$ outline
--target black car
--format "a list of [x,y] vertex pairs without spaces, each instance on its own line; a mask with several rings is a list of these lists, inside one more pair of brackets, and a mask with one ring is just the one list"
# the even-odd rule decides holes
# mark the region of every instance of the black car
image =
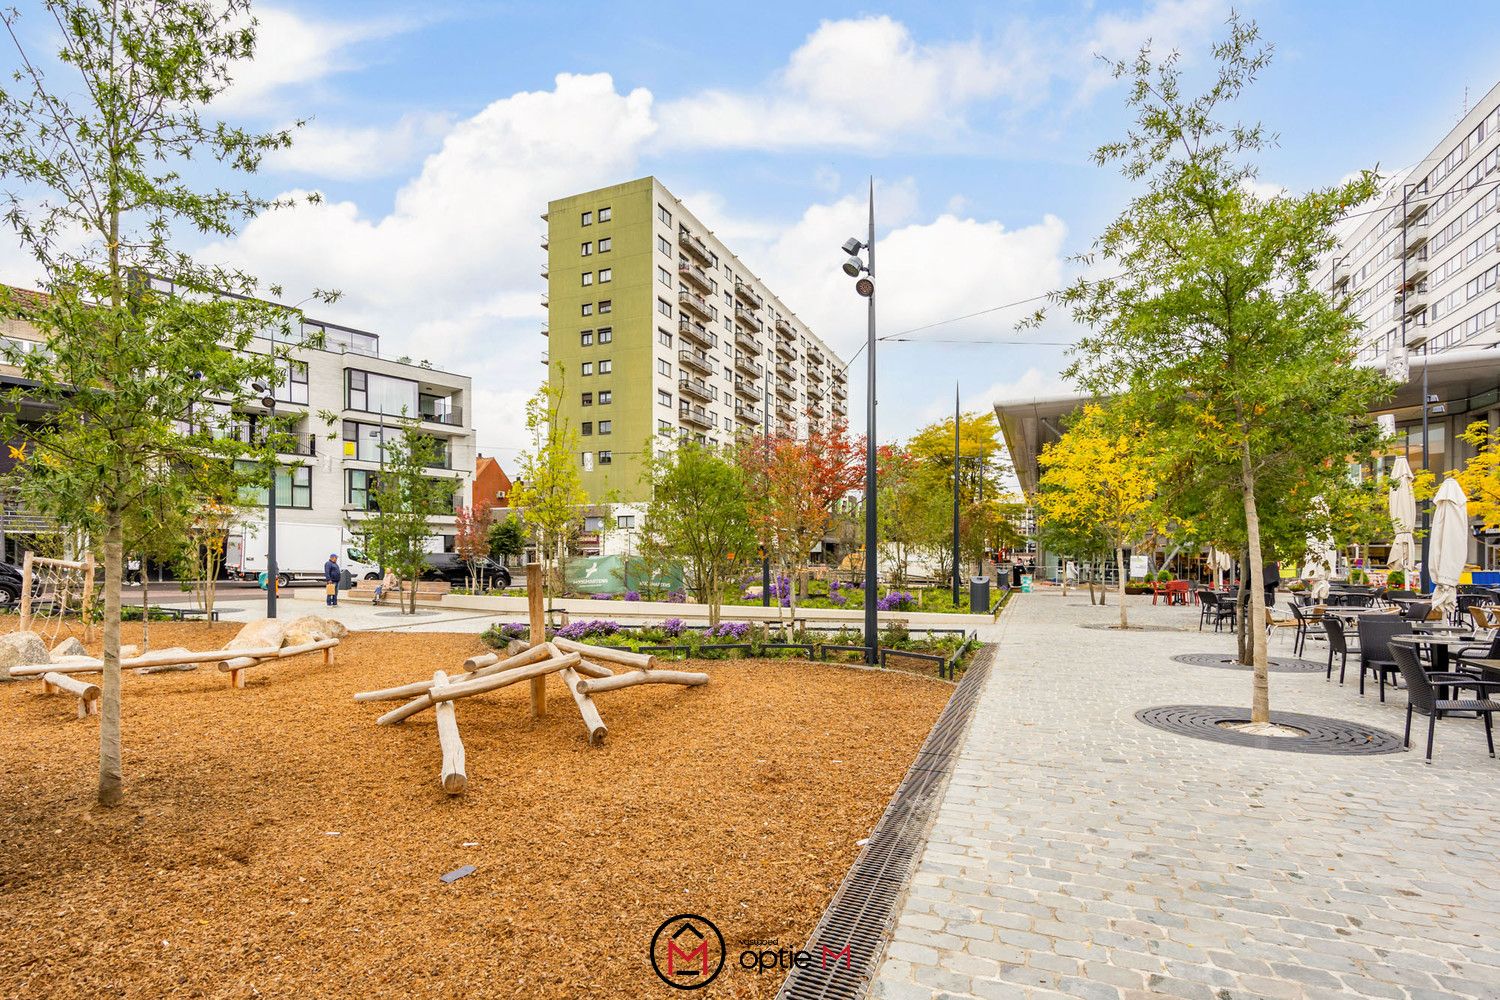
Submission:
[[23,580],[21,569],[12,564],[0,562],[0,608],[9,608],[15,606],[19,601]]
[[[427,556],[428,567],[422,574],[423,579],[444,581],[454,586],[467,586],[470,582],[470,564],[454,553],[432,553]],[[479,563],[479,574],[490,587],[504,589],[511,586],[511,575],[507,568],[492,559],[485,558]]]

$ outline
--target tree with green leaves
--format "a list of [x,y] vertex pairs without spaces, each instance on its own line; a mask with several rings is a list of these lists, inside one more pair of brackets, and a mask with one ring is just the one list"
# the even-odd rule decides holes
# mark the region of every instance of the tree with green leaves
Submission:
[[404,614],[415,614],[417,584],[427,567],[428,542],[437,534],[431,520],[435,516],[454,515],[457,481],[429,474],[440,465],[441,447],[433,437],[420,433],[418,419],[403,415],[399,422],[400,434],[384,439],[381,468],[369,493],[369,511],[362,517],[349,517],[349,529],[363,538],[363,549],[383,567],[409,583],[402,607]]
[[[123,798],[119,659],[121,587],[127,517],[149,503],[155,470],[170,469],[176,481],[206,483],[249,446],[215,430],[246,397],[251,381],[277,379],[272,353],[250,351],[253,337],[279,328],[281,341],[291,341],[293,315],[253,298],[259,287],[248,274],[200,265],[172,245],[187,230],[222,238],[271,203],[234,189],[197,190],[187,178],[202,175],[199,159],[242,172],[255,171],[263,154],[290,145],[288,132],[257,134],[202,118],[202,110],[228,86],[234,65],[255,52],[255,24],[245,2],[43,0],[60,47],[56,82],[21,40],[16,11],[2,15],[19,60],[12,86],[0,93],[0,170],[18,191],[4,217],[44,274],[42,296],[9,291],[0,296],[0,315],[29,323],[44,341],[44,349],[5,357],[33,385],[10,394],[3,430],[7,438],[33,441],[31,456],[18,470],[18,488],[28,501],[66,526],[87,531],[105,566],[99,802],[112,806]],[[22,397],[48,411],[40,423],[22,423],[19,408]]]
[[[1261,45],[1255,25],[1232,17],[1227,38],[1213,48],[1218,68],[1212,85],[1198,97],[1185,96],[1176,53],[1155,61],[1148,48],[1113,72],[1130,83],[1128,103],[1137,116],[1124,138],[1098,148],[1096,163],[1119,165],[1124,177],[1144,188],[1096,241],[1085,262],[1111,277],[1081,279],[1058,297],[1092,332],[1080,342],[1068,375],[1101,397],[1125,389],[1151,420],[1159,446],[1175,464],[1196,470],[1192,480],[1217,497],[1201,504],[1227,523],[1224,493],[1236,501],[1248,556],[1248,581],[1256,585],[1262,577],[1268,524],[1289,539],[1317,492],[1310,476],[1372,450],[1378,439],[1368,410],[1391,390],[1381,373],[1352,365],[1359,322],[1313,282],[1318,259],[1335,245],[1334,225],[1377,191],[1374,174],[1302,195],[1259,196],[1252,188],[1257,159],[1274,141],[1261,126],[1227,121],[1229,107],[1269,63],[1270,49]],[[1265,633],[1258,625],[1266,614],[1260,586],[1249,587],[1253,665],[1252,721],[1269,721]]]
[[526,425],[531,438],[531,448],[521,453],[518,464],[519,472],[510,499],[532,533],[543,566],[544,584],[550,594],[560,593],[566,585],[566,563],[571,544],[581,526],[580,512],[589,499],[582,485],[580,466],[581,437],[561,411],[565,380],[560,372],[556,383],[548,382],[527,402]]
[[526,531],[519,517],[507,510],[504,517],[496,518],[490,526],[488,537],[489,545],[489,556],[508,565],[508,559],[518,558],[524,554],[526,542]]
[[756,544],[749,520],[744,472],[737,462],[716,450],[685,440],[674,447],[658,449],[649,462],[643,479],[651,489],[644,526],[661,552],[683,560],[687,568],[689,586],[708,607],[710,625],[719,623],[724,584],[738,566],[748,565]]

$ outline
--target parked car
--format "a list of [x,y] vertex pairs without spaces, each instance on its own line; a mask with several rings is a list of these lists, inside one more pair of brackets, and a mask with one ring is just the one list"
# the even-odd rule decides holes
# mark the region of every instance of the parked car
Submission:
[[[467,586],[470,581],[470,565],[455,553],[431,553],[427,555],[428,569],[421,574],[423,579],[443,581],[455,586]],[[511,587],[511,575],[508,569],[492,559],[486,558],[480,561],[479,574],[490,586],[502,589]]]
[[18,604],[21,592],[23,579],[21,569],[9,563],[0,563],[0,608],[10,608]]

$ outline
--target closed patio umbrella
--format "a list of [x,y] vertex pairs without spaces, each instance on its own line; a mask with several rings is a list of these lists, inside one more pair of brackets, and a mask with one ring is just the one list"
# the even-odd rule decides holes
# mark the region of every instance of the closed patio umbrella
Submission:
[[1468,558],[1469,530],[1466,495],[1457,481],[1450,477],[1444,481],[1435,498],[1432,531],[1429,548],[1430,562],[1428,570],[1434,583],[1433,610],[1448,613],[1455,609],[1459,579]]
[[1222,589],[1222,573],[1232,570],[1233,566],[1233,561],[1229,554],[1214,547],[1210,547],[1208,565],[1213,569],[1215,577],[1215,589]]
[[[1301,575],[1309,578],[1313,581],[1310,594],[1314,601],[1320,603],[1327,599],[1330,589],[1330,582],[1334,571],[1335,547],[1333,540],[1308,536],[1308,551],[1302,567]],[[1315,498],[1314,505],[1326,518],[1326,505],[1322,498]]]
[[1417,517],[1417,509],[1412,489],[1413,473],[1406,458],[1402,455],[1396,459],[1391,472],[1392,484],[1388,498],[1388,507],[1393,529],[1393,540],[1388,561],[1388,569],[1403,571],[1409,587],[1416,563],[1416,549],[1413,534]]

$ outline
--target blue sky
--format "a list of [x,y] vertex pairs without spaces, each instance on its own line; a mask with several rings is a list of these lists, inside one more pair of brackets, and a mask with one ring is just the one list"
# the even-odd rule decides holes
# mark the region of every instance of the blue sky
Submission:
[[[1069,261],[1120,207],[1130,189],[1087,156],[1126,125],[1121,93],[1092,55],[1128,56],[1145,40],[1182,50],[1190,72],[1201,71],[1230,7],[1216,0],[1054,2],[892,4],[860,8],[770,2],[709,13],[697,3],[285,3],[260,7],[262,51],[219,108],[228,119],[262,127],[312,117],[293,152],[269,164],[258,182],[266,192],[321,190],[324,204],[257,219],[236,241],[202,248],[205,255],[247,265],[297,298],[313,287],[341,289],[344,300],[317,313],[383,334],[385,354],[408,355],[475,376],[480,450],[509,461],[525,443],[521,407],[541,376],[541,213],[550,197],[655,172],[847,359],[863,339],[863,308],[838,270],[837,244],[862,227],[866,177],[876,176],[880,218],[881,332],[890,333],[1033,295],[1077,273]],[[1238,10],[1257,21],[1278,55],[1241,110],[1280,134],[1281,146],[1265,158],[1261,180],[1295,190],[1330,183],[1361,167],[1398,168],[1423,156],[1471,102],[1500,80],[1500,5],[1250,1]],[[1011,337],[1015,311],[948,325],[881,351],[881,438],[899,438],[950,408],[955,378],[970,409],[1000,398],[1057,392],[1064,348],[1044,345],[951,345],[936,341]],[[1025,338],[1068,341],[1078,333],[1059,318]],[[851,417],[862,427],[863,378],[852,378]]]

